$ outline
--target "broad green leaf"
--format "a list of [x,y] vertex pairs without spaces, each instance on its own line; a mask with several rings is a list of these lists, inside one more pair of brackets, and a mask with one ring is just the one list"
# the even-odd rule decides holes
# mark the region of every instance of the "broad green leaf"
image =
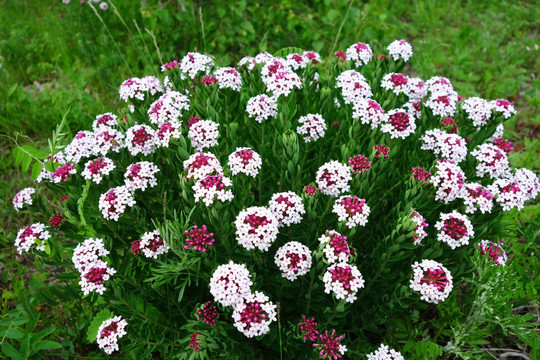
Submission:
[[34,350],[49,350],[62,348],[62,344],[58,342],[45,340],[46,341],[40,341],[34,344],[33,347]]
[[32,167],[32,175],[31,173],[32,180],[36,180],[41,172],[43,167],[43,164],[39,162],[35,162]]
[[13,359],[18,360],[24,360],[23,357],[20,352],[13,347],[13,346],[8,343],[4,341],[0,347],[3,353]]
[[274,52],[274,56],[280,57],[282,58],[286,58],[286,56],[290,54],[297,53],[301,54],[305,51],[303,49],[295,47],[287,47],[281,49],[275,53]]
[[108,309],[104,309],[94,316],[93,320],[92,321],[87,330],[87,340],[91,343],[95,342],[97,338],[97,333],[102,323],[106,320],[113,317],[113,315]]

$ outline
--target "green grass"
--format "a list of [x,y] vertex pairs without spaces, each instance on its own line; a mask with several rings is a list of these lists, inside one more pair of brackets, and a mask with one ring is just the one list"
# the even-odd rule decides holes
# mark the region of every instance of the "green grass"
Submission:
[[[507,123],[507,135],[519,149],[510,158],[513,166],[539,170],[540,83],[538,72],[540,65],[539,34],[540,6],[534,1],[377,1],[366,4],[358,1],[332,0],[319,1],[231,2],[225,0],[169,2],[147,1],[143,8],[139,1],[117,0],[118,16],[111,7],[107,12],[99,11],[103,23],[88,6],[81,6],[74,0],[70,5],[48,0],[0,0],[0,133],[12,137],[19,132],[25,133],[39,146],[43,146],[55,125],[70,107],[68,122],[71,132],[88,127],[96,114],[115,110],[118,106],[117,91],[119,84],[128,77],[156,73],[161,62],[180,58],[188,51],[205,51],[215,56],[219,65],[231,65],[245,55],[253,55],[265,49],[272,53],[288,46],[317,50],[324,57],[357,41],[370,43],[375,52],[382,52],[391,41],[402,37],[413,44],[414,54],[408,70],[425,79],[437,75],[448,77],[462,97],[479,96],[487,99],[506,98],[514,102],[519,112],[515,119]],[[8,249],[2,255],[2,314],[13,308],[20,297],[31,297],[34,306],[44,299],[35,296],[43,289],[28,284],[36,277],[24,264],[44,268],[44,264],[33,264],[30,257],[16,258],[11,244],[18,228],[31,220],[14,215],[10,202],[15,192],[31,184],[28,174],[22,174],[9,154],[14,143],[3,136],[0,140],[0,216],[0,244]],[[61,333],[68,337],[85,319],[71,319],[59,316],[56,325],[74,324]],[[538,217],[539,210],[537,205],[519,218],[526,224]],[[523,238],[532,241],[538,234],[524,224]],[[55,322],[42,318],[37,323],[37,328]],[[339,25],[344,22],[340,36],[336,39]],[[73,302],[64,305],[76,306]]]

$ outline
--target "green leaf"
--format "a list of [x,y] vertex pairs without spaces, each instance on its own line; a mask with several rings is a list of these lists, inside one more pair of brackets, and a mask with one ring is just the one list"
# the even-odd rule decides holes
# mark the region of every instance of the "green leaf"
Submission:
[[46,341],[40,341],[34,344],[33,347],[34,350],[49,350],[62,348],[62,344],[58,342],[45,340]]
[[31,174],[32,180],[36,180],[41,172],[43,167],[43,164],[39,162],[35,162],[32,167],[32,172]]
[[113,314],[107,309],[105,309],[96,314],[92,321],[87,330],[87,340],[91,343],[95,342],[97,338],[97,333],[102,323],[106,320],[113,317]]
[[13,346],[8,343],[4,341],[1,346],[1,349],[3,353],[13,359],[19,360],[19,359],[23,360],[23,357],[20,352],[13,347]]
[[19,339],[24,337],[24,332],[16,328],[8,328],[6,331],[5,336],[10,339]]
[[27,172],[32,161],[32,157],[28,156],[25,156],[22,162],[22,169],[25,174]]
[[285,47],[276,52],[274,55],[275,56],[283,58],[287,58],[285,57],[290,54],[297,53],[301,54],[305,51],[303,49],[295,47]]

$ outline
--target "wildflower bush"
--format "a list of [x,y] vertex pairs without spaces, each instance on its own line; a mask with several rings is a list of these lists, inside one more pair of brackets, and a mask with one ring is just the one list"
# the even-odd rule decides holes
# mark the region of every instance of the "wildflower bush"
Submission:
[[[195,52],[162,65],[160,76],[131,77],[120,84],[119,97],[125,104],[119,111],[104,110],[89,127],[68,140],[64,133],[65,119],[57,128],[46,152],[29,146],[15,148],[14,157],[39,185],[21,190],[12,201],[15,211],[40,211],[44,219],[21,229],[13,242],[19,254],[30,252],[65,270],[59,277],[78,286],[83,302],[95,309],[95,317],[80,331],[108,355],[119,352],[128,358],[261,358],[274,359],[351,358],[388,359],[464,356],[466,344],[478,350],[482,343],[467,342],[464,326],[440,336],[456,307],[444,307],[448,300],[470,310],[471,319],[497,316],[482,305],[481,293],[496,287],[496,278],[512,289],[512,273],[508,270],[505,240],[515,237],[512,216],[536,198],[540,188],[537,176],[527,168],[512,169],[507,159],[513,145],[503,137],[503,122],[517,113],[511,102],[501,99],[461,98],[447,78],[436,76],[425,81],[402,72],[413,53],[411,44],[398,39],[376,54],[367,43],[359,42],[325,60],[316,52],[294,48],[242,58],[235,67],[218,67],[213,57]],[[503,330],[511,328],[524,343],[531,346],[534,328],[525,316],[518,321],[500,324]],[[46,193],[59,200],[50,208],[45,208],[39,198]],[[1,349],[15,357],[23,352],[9,344]],[[491,288],[478,287],[477,275]]]

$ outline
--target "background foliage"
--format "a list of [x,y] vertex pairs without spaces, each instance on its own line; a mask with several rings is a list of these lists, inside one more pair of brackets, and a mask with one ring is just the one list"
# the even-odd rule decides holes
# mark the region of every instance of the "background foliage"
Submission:
[[[538,25],[540,10],[534,2],[516,1],[422,1],[410,2],[288,1],[261,2],[249,1],[118,1],[106,12],[98,11],[99,18],[89,6],[80,6],[77,0],[66,6],[61,1],[0,0],[0,133],[14,137],[20,130],[30,137],[20,139],[20,144],[31,142],[40,147],[69,107],[68,132],[88,127],[96,114],[117,109],[117,86],[127,77],[155,73],[162,62],[180,58],[188,51],[201,51],[215,55],[220,65],[233,64],[243,56],[267,50],[273,53],[286,46],[317,50],[324,57],[359,40],[381,49],[397,37],[407,39],[415,47],[411,66],[421,78],[437,75],[449,77],[457,91],[464,97],[507,98],[516,104],[518,115],[506,136],[519,146],[510,161],[514,167],[539,168],[538,145],[540,86],[537,71],[540,67]],[[46,353],[88,355],[97,349],[94,343],[86,344],[84,330],[92,319],[92,313],[79,298],[79,290],[68,285],[56,269],[30,256],[16,256],[12,243],[18,228],[32,220],[13,216],[11,200],[15,192],[29,184],[29,174],[19,175],[9,154],[13,143],[2,137],[0,141],[0,170],[1,246],[7,250],[1,252],[2,317],[0,321],[3,354],[40,358]],[[433,340],[421,333],[413,336],[426,340],[405,351],[419,355],[438,353],[437,337],[451,337],[471,351],[483,348],[514,348],[535,342],[537,346],[524,348],[533,359],[539,340],[523,339],[512,322],[538,319],[537,283],[532,280],[538,271],[538,205],[531,205],[516,218],[517,239],[513,240],[511,266],[489,290],[495,296],[476,298],[471,312],[464,313],[456,303],[445,303],[435,327],[442,329]],[[495,313],[508,314],[498,321],[485,323],[476,320]],[[471,283],[486,287],[480,277]],[[411,329],[396,329],[396,334],[404,334]]]

